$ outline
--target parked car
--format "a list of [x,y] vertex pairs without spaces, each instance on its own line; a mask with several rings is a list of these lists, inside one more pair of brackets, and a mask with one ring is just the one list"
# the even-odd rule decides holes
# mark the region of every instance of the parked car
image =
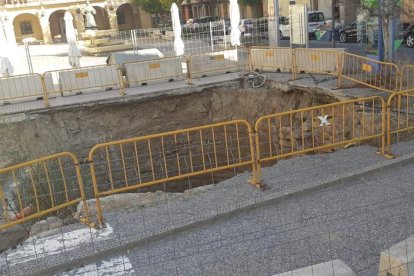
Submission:
[[253,29],[253,21],[250,19],[241,19],[239,26],[240,32],[241,30],[242,34],[244,33],[251,33]]
[[[308,32],[310,37],[315,36],[315,32],[319,27],[324,25],[326,24],[325,17],[323,13],[324,12],[316,11],[311,11],[309,12],[308,13]],[[289,38],[290,36],[290,29],[289,18],[288,18],[280,25],[279,29],[280,33],[279,34],[281,38]]]
[[[361,38],[364,43],[368,40],[372,40],[375,45],[378,40],[378,30],[369,31],[367,32],[365,28],[358,29],[358,23],[353,21],[350,25],[340,29],[339,32],[339,40],[341,43],[356,42],[360,42]],[[414,47],[414,24],[410,26],[404,25],[406,24],[402,24],[397,27],[398,32],[396,33],[395,37],[399,39],[403,39],[408,47]],[[364,22],[359,23],[363,26],[366,23]]]
[[407,28],[404,32],[404,40],[407,46],[411,48],[414,48],[414,24],[413,24]]
[[211,22],[215,22],[219,20],[219,18],[217,17],[210,16],[206,16],[201,18],[191,19],[187,20],[187,23],[183,26],[187,32],[198,32],[205,31],[207,28],[208,30],[208,24]]
[[350,25],[340,29],[339,32],[339,41],[342,43],[350,42],[351,41],[357,41],[358,32],[357,29],[357,22],[354,22],[350,24]]
[[[258,25],[258,29],[260,33],[267,33],[268,31],[268,19],[266,18],[260,18],[257,23]],[[279,26],[285,24],[289,24],[288,19],[286,17],[282,16],[280,17],[279,18]]]

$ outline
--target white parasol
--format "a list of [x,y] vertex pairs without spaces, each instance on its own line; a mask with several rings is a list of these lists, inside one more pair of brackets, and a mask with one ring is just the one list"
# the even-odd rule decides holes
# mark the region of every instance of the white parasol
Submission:
[[234,46],[240,46],[240,38],[241,32],[239,28],[240,20],[240,15],[239,6],[237,0],[230,0],[230,11],[231,31],[231,36],[230,34],[231,41],[231,45]]
[[176,55],[176,56],[180,56],[184,54],[184,48],[185,46],[183,41],[181,37],[181,26],[180,22],[179,11],[177,6],[174,2],[171,7],[171,16],[173,29],[174,35],[174,48]]
[[73,67],[80,67],[80,63],[81,53],[77,45],[77,42],[76,35],[73,23],[73,17],[70,12],[65,12],[64,18],[66,30],[66,37],[69,48],[68,47],[68,52],[69,64]]

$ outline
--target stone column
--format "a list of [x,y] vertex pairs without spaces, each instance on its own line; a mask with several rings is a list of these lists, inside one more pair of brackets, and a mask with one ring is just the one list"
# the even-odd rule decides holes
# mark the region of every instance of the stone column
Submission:
[[190,20],[190,14],[189,7],[188,5],[184,5],[183,8],[183,18],[186,22],[189,18]]
[[119,30],[117,19],[116,11],[116,7],[114,6],[110,6],[107,8],[108,18],[109,16],[110,29],[113,30]]
[[85,24],[84,17],[80,9],[79,8],[72,12],[72,13],[74,16],[74,21],[78,34],[79,37],[81,33],[85,32]]
[[50,24],[48,18],[48,16],[42,16],[40,17],[39,18],[41,27],[43,36],[43,40],[45,44],[52,44],[53,42],[53,40],[51,35]]

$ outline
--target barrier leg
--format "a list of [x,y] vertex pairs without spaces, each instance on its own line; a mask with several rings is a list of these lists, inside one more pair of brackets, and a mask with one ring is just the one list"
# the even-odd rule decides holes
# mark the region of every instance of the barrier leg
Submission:
[[41,79],[43,91],[43,98],[45,106],[48,107],[50,106],[48,94],[46,87],[44,76],[42,76]]

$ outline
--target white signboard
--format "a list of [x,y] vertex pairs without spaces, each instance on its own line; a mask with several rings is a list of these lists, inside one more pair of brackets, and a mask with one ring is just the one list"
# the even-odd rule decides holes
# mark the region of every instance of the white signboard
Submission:
[[289,15],[290,33],[291,31],[290,40],[291,46],[296,45],[308,47],[308,37],[309,39],[308,30],[308,15],[307,17],[308,11],[307,6],[302,4],[297,5],[293,5],[289,6]]

